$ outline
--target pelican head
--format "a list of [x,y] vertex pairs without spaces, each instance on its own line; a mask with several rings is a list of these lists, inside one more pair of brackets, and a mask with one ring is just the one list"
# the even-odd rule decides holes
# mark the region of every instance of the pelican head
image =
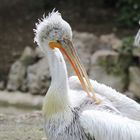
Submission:
[[58,11],[56,12],[53,11],[53,12],[48,15],[49,16],[42,18],[44,19],[40,20],[38,24],[36,24],[35,35],[35,43],[36,41],[38,45],[45,53],[48,49],[48,48],[52,50],[53,52],[56,48],[57,51],[59,49],[66,57],[71,64],[74,69],[74,70],[80,81],[82,86],[89,96],[92,96],[93,90],[85,70],[81,63],[79,58],[73,46],[72,39],[72,31],[70,26],[66,21],[62,19],[61,15]]
[[[51,42],[56,42],[60,41],[60,42],[65,39],[70,40],[71,42],[72,38],[72,31],[70,26],[66,21],[62,19],[61,15],[58,11],[54,12],[54,11],[47,16],[46,17],[44,16],[42,20],[39,20],[39,23],[36,24],[36,29],[34,30],[35,32],[35,42],[37,42],[38,46],[41,47],[42,47],[42,44],[45,44]],[[43,47],[42,49],[44,49]]]

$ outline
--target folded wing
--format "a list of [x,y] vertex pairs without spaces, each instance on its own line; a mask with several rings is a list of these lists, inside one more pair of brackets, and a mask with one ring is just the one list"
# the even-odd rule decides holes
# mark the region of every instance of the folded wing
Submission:
[[140,123],[139,121],[135,121],[124,117],[109,113],[110,112],[106,112],[95,110],[88,110],[86,111],[85,111],[81,114],[80,119],[81,126],[82,126],[85,132],[89,137],[92,140],[92,139],[99,140],[140,140],[140,133],[139,131],[140,127]]
[[[140,104],[139,104],[135,101],[120,93],[110,87],[103,84],[99,83],[98,82],[94,80],[90,80],[91,83],[96,93],[97,93],[111,101],[114,107],[118,109],[123,115],[128,117],[129,118],[140,121]],[[69,84],[71,89],[75,90],[79,90],[79,93],[82,89],[82,88],[78,79],[76,76],[72,76],[69,80]]]

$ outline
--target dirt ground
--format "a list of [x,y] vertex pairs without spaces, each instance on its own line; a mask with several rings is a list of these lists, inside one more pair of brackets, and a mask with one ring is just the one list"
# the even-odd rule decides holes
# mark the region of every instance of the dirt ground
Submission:
[[40,111],[31,110],[19,109],[12,107],[4,107],[0,106],[0,140],[40,140],[44,137],[43,126],[43,120]]

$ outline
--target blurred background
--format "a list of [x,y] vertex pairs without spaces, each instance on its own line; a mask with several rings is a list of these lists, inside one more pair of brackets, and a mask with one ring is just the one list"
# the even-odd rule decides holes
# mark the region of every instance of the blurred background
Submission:
[[[73,30],[73,42],[88,73],[89,77],[114,88],[139,102],[140,98],[140,49],[133,46],[134,37],[139,29],[140,11],[140,0],[87,0],[89,1],[81,0],[7,0],[0,0],[0,107],[0,120],[2,123],[0,130],[5,131],[3,134],[0,134],[1,139],[7,140],[11,137],[13,138],[21,137],[23,131],[19,132],[19,127],[17,127],[18,136],[17,137],[11,132],[13,125],[20,123],[22,130],[24,131],[25,127],[29,130],[34,126],[36,132],[36,126],[33,121],[37,121],[39,125],[40,116],[40,112],[34,112],[31,114],[27,114],[34,108],[35,110],[41,108],[43,97],[47,91],[50,84],[51,79],[46,57],[40,51],[34,41],[34,35],[33,30],[38,19],[42,18],[44,13],[46,15],[54,9],[54,8],[60,12],[65,20],[70,24]],[[42,125],[41,124],[36,137],[38,140],[42,134]],[[69,65],[68,66],[69,76],[74,74]],[[28,125],[30,121],[30,126],[27,125],[23,126],[26,119]],[[29,111],[21,109],[18,107],[28,108]],[[17,106],[18,108],[11,108],[11,106]],[[23,114],[16,118],[17,114]],[[25,139],[31,139],[24,135]],[[15,119],[11,120],[11,115]],[[14,122],[13,120],[19,120]],[[5,136],[9,135],[9,138]],[[32,118],[34,118],[32,123]],[[29,134],[33,133],[33,131]]]

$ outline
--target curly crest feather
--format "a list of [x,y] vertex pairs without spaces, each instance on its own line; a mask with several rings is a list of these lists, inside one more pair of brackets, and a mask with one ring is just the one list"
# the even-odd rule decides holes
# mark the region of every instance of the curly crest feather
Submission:
[[48,40],[50,39],[48,35],[49,35],[49,34],[52,30],[57,28],[60,33],[61,31],[61,35],[62,33],[64,37],[70,39],[71,41],[72,37],[72,33],[70,25],[64,20],[62,19],[61,14],[57,11],[53,10],[52,12],[48,14],[48,16],[43,15],[43,18],[36,23],[36,29],[34,29],[35,36],[34,41],[40,46],[44,39]]

